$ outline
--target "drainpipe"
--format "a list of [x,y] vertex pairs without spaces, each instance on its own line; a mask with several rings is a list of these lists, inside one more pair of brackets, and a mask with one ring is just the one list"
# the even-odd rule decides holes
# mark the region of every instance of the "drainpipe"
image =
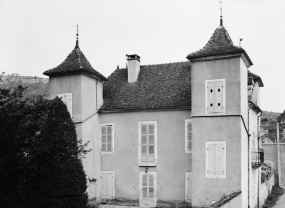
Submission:
[[[250,173],[249,175],[250,171],[250,166],[251,162],[250,157],[250,135],[248,134],[248,208],[250,208]],[[248,125],[247,129],[248,127],[248,131],[249,133],[249,110],[250,110],[248,107]]]
[[[262,113],[263,112],[258,113],[261,114],[257,116],[257,133],[258,149],[258,153],[260,152],[260,148],[259,139],[260,139],[259,134],[259,118],[261,117]],[[260,192],[259,194],[260,188],[260,183],[259,179],[260,181],[260,175],[259,177],[260,173],[260,166],[258,169],[258,188],[257,192],[258,196],[257,199],[258,197],[257,202],[257,206],[258,204],[257,208],[259,208],[259,198]],[[259,156],[259,161],[260,159],[260,154]]]

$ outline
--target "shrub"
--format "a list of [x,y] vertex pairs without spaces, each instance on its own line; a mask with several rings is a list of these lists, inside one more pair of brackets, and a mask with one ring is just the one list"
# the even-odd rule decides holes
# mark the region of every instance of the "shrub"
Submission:
[[270,161],[266,161],[262,164],[261,169],[261,183],[264,183],[268,181],[274,173],[273,171],[274,169],[274,163]]

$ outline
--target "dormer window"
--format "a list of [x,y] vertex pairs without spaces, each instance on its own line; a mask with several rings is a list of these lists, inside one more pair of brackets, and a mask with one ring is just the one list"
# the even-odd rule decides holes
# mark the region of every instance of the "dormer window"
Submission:
[[205,97],[206,103],[206,114],[221,114],[225,113],[225,79],[217,79],[213,80],[206,80],[205,83],[206,93]]

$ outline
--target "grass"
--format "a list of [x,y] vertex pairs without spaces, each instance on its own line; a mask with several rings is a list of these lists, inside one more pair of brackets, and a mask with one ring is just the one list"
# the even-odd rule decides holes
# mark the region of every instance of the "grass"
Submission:
[[264,206],[263,204],[262,208],[270,208],[274,206],[278,200],[280,196],[282,196],[284,193],[284,189],[278,186],[273,186],[273,190],[272,188],[271,194],[269,194],[266,200]]

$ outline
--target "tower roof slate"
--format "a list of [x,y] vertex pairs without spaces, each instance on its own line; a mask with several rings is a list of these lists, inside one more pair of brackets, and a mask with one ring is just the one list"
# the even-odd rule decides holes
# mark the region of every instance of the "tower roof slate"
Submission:
[[201,49],[195,52],[188,54],[187,59],[191,61],[192,60],[198,58],[200,58],[210,56],[215,56],[229,54],[234,54],[243,53],[248,60],[251,66],[253,64],[252,63],[250,59],[245,50],[241,47],[235,46],[232,41],[225,27],[223,26],[219,26],[214,32],[207,44]]

